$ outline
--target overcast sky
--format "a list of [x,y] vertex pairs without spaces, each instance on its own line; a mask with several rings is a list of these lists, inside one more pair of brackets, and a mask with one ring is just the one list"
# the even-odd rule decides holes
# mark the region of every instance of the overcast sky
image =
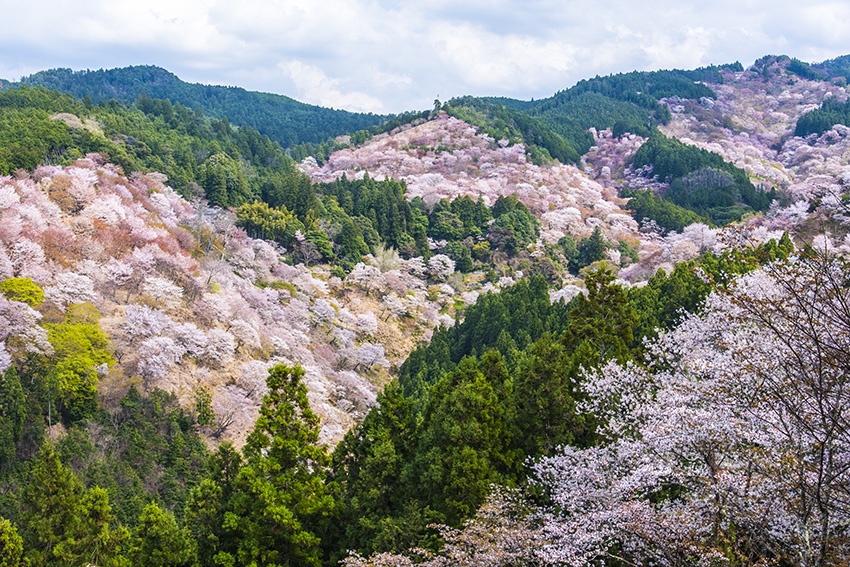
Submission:
[[100,69],[147,63],[164,67],[188,82],[230,85],[283,94],[305,102],[358,111],[386,113],[429,108],[436,97],[444,100],[465,94],[503,96],[525,99],[546,97],[584,78],[638,69],[687,68],[738,61],[747,66],[764,54],[787,54],[812,63],[850,53],[850,2],[843,0],[704,0],[698,1],[584,0],[409,0],[403,1],[367,0],[0,0],[4,23],[0,38],[0,77],[13,80],[47,68]]

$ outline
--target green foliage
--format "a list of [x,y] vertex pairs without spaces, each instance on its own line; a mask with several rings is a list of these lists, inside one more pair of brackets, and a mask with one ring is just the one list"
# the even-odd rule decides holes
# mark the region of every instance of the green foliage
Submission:
[[582,444],[588,435],[585,417],[578,414],[576,407],[577,383],[572,371],[573,367],[571,354],[564,345],[549,333],[545,333],[518,356],[515,366],[511,404],[513,415],[512,423],[514,444],[522,456],[535,457],[550,454],[558,447],[564,445]]
[[618,246],[618,250],[621,255],[621,264],[625,266],[628,263],[623,260],[627,259],[632,263],[638,263],[639,259],[638,250],[625,240],[620,240]]
[[576,125],[560,128],[563,132],[558,132],[550,126],[525,112],[484,99],[467,96],[450,100],[444,109],[451,115],[479,127],[483,132],[497,140],[505,139],[512,143],[524,142],[527,146],[534,162],[539,163],[553,158],[565,163],[577,163],[581,153],[586,152],[592,144],[592,137]]
[[390,116],[383,119],[380,123],[352,133],[347,144],[344,139],[335,138],[316,143],[307,142],[294,145],[288,148],[289,153],[293,160],[300,162],[308,156],[314,157],[321,166],[330,154],[337,150],[345,147],[361,145],[376,135],[389,132],[401,126],[419,121],[427,120],[431,115],[430,110],[416,112],[412,111]]
[[[8,174],[17,168],[32,169],[43,163],[67,164],[91,151],[103,153],[127,171],[160,171],[168,176],[170,185],[190,195],[192,182],[203,185],[211,202],[224,207],[250,201],[266,186],[289,186],[307,178],[296,169],[279,144],[249,127],[233,128],[227,120],[210,119],[184,106],[143,97],[136,108],[115,102],[90,107],[65,95],[39,87],[24,87],[0,92],[0,174]],[[65,113],[73,127],[69,127],[64,121],[51,119],[56,113]]]
[[97,487],[85,490],[82,484],[70,469],[62,464],[52,446],[47,443],[34,463],[30,480],[23,492],[21,520],[23,538],[28,560],[33,567],[93,564],[112,566],[125,566],[130,565],[121,557],[121,548],[128,537],[127,531],[118,525],[109,505],[106,491]]
[[212,395],[208,388],[204,385],[200,385],[195,391],[194,398],[194,406],[196,417],[196,423],[201,426],[210,426],[214,424],[216,416],[212,406]]
[[[175,396],[157,389],[144,396],[133,388],[125,396],[114,413],[100,411],[86,427],[72,427],[56,447],[63,460],[71,464],[87,485],[100,485],[107,490],[118,517],[126,525],[133,525],[146,505],[153,499],[161,506],[180,515],[191,488],[199,483],[206,473],[205,465],[208,454],[205,444],[195,430],[195,419],[181,408]],[[90,431],[98,431],[95,437]]]
[[[344,176],[335,182],[318,185],[317,190],[327,198],[333,198],[344,213],[357,220],[348,235],[349,238],[356,237],[355,227],[364,235],[375,231],[385,246],[394,248],[407,257],[427,254],[427,242],[425,236],[429,220],[414,206],[406,198],[406,184],[392,179],[377,181],[367,175],[358,180],[350,180]],[[344,247],[346,243],[342,234],[338,234],[336,243]]]
[[824,100],[820,107],[803,114],[796,123],[794,135],[803,137],[813,134],[822,134],[837,124],[850,125],[850,101],[842,102],[833,97]]
[[591,264],[605,259],[605,253],[607,249],[607,244],[605,241],[600,228],[596,227],[590,237],[581,240],[578,244],[574,258],[570,262],[570,270],[576,274],[581,269]]
[[0,471],[8,470],[16,459],[16,447],[22,436],[27,414],[27,405],[23,389],[15,367],[11,366],[0,377]]
[[40,88],[0,91],[0,175],[9,175],[17,169],[33,169],[44,162],[57,163],[69,163],[89,152],[109,151],[115,148],[108,141],[85,129],[71,129],[63,121],[50,118],[53,114],[63,112],[73,113],[80,110],[81,105],[69,97],[50,92]]
[[109,348],[108,339],[98,326],[97,321],[99,314],[93,305],[70,306],[62,323],[46,325],[49,340],[54,349],[54,354],[48,362],[49,370],[44,378],[46,382],[49,397],[47,401],[49,405],[48,417],[52,421],[52,413],[54,406],[65,423],[71,423],[91,416],[97,408],[96,389],[99,380],[98,369],[114,363]]
[[34,283],[32,279],[28,277],[13,277],[0,282],[0,294],[2,294],[8,299],[25,303],[31,307],[36,307],[44,300],[44,293],[41,287]]
[[19,535],[14,525],[7,519],[0,517],[0,567],[22,567],[25,565],[23,561],[23,541]]
[[306,395],[306,388],[301,381],[304,372],[301,368],[279,365],[271,368],[267,382],[269,392],[264,398],[259,417],[244,449],[245,463],[228,447],[219,450],[213,475],[193,490],[187,509],[187,520],[200,541],[201,560],[223,565],[320,565],[320,541],[315,532],[334,509],[334,502],[323,482],[329,457],[324,446],[318,445],[318,418],[310,409]]
[[658,196],[650,190],[638,190],[622,195],[630,198],[628,206],[633,212],[634,218],[641,222],[645,219],[653,221],[661,228],[670,231],[681,231],[684,227],[694,223],[701,223],[710,224],[709,220],[690,210]]
[[467,357],[460,362],[455,370],[443,376],[431,392],[423,413],[416,453],[417,459],[412,465],[417,472],[418,481],[414,493],[418,500],[436,511],[451,525],[455,525],[475,512],[489,493],[491,484],[505,482],[503,474],[512,466],[511,457],[507,454],[509,438],[504,406],[499,400],[504,391],[507,372],[499,373],[495,376],[484,376],[476,359]]
[[850,78],[850,55],[844,55],[831,60],[827,60],[819,64],[810,65],[817,70],[824,73],[829,78],[838,84],[845,85]]
[[208,158],[201,167],[198,181],[205,188],[207,198],[212,202],[224,207],[240,205],[251,197],[246,175],[239,163],[225,153],[216,153]]
[[670,274],[659,271],[642,287],[629,289],[629,301],[635,308],[638,318],[634,331],[633,350],[641,350],[643,337],[654,337],[657,329],[670,329],[681,320],[684,313],[697,313],[705,298],[715,287],[724,286],[735,277],[749,272],[761,265],[777,260],[784,259],[794,252],[794,246],[787,234],[778,242],[772,240],[754,249],[729,250],[718,256],[708,253],[688,262],[678,264]]
[[478,237],[485,234],[492,216],[491,210],[486,205],[481,197],[475,201],[470,197],[465,195],[456,198],[450,202],[450,208],[451,210],[461,222],[463,226],[463,237]]
[[348,549],[359,549],[369,553],[380,550],[403,551],[414,546],[427,545],[426,523],[410,522],[410,517],[423,514],[421,506],[413,499],[403,474],[407,465],[413,457],[414,430],[415,425],[412,401],[404,396],[397,382],[392,382],[378,396],[378,403],[358,427],[349,431],[333,453],[331,481],[339,490],[338,498],[340,520],[327,535],[328,545],[332,552],[342,554]]
[[743,65],[738,61],[730,64],[712,65],[691,70],[677,70],[676,72],[696,82],[723,84],[724,80],[721,71],[740,72],[744,71]]
[[469,246],[462,242],[456,241],[447,243],[442,252],[450,257],[456,263],[455,268],[458,271],[464,273],[470,273],[474,268],[473,257]]
[[534,102],[525,111],[574,144],[581,154],[585,153],[593,143],[592,138],[584,131],[592,127],[598,130],[609,128],[616,130],[616,136],[628,132],[646,136],[653,125],[667,122],[670,118],[669,108],[657,101],[662,98],[674,96],[685,98],[716,97],[709,87],[693,82],[700,79],[688,76],[688,72],[673,70],[674,71],[638,72],[620,74],[580,81],[574,86],[551,97]]
[[629,348],[633,341],[633,328],[637,321],[637,315],[633,307],[629,304],[626,292],[621,286],[614,284],[615,274],[609,270],[604,269],[586,274],[585,279],[587,294],[578,295],[574,300],[568,324],[561,339],[569,351],[575,353],[582,352],[582,346],[588,357],[577,361],[586,368],[592,368],[600,366],[609,359],[616,359],[622,363],[630,358]]
[[22,534],[30,563],[35,566],[58,564],[53,553],[56,545],[63,541],[67,530],[74,521],[83,491],[83,486],[68,467],[62,465],[52,446],[47,443],[34,463],[30,480],[22,494],[22,511],[21,516]]
[[133,544],[127,556],[135,567],[190,567],[195,564],[196,558],[195,542],[191,538],[191,534],[184,528],[179,527],[174,516],[166,510],[162,510],[156,503],[150,502],[140,514],[136,535],[133,539]]
[[126,528],[117,524],[116,519],[109,504],[107,492],[102,488],[95,486],[85,491],[81,498],[72,524],[65,526],[66,538],[55,546],[53,553],[63,565],[103,565],[107,567],[130,567],[131,563],[122,555],[124,546],[129,539],[129,533]]
[[[132,66],[117,69],[75,72],[69,69],[57,69],[42,71],[21,79],[23,85],[38,85],[70,94],[77,98],[90,97],[91,102],[100,103],[113,99],[128,104],[138,101],[144,111],[162,115],[164,119],[170,118],[170,106],[179,104],[220,119],[226,118],[235,125],[252,128],[285,146],[306,142],[314,143],[375,125],[384,120],[381,116],[328,109],[301,103],[284,96],[266,93],[252,92],[239,88],[186,83],[164,69],[152,66]],[[150,98],[167,100],[153,102]]]
[[793,73],[805,79],[814,80],[822,80],[826,78],[827,74],[821,70],[796,58],[792,58],[789,63],[787,69],[791,73]]
[[717,224],[725,224],[731,220],[739,220],[745,212],[766,210],[775,197],[775,189],[768,192],[756,188],[750,181],[745,171],[727,162],[719,155],[665,136],[659,130],[653,130],[647,142],[641,146],[634,158],[634,167],[651,166],[653,175],[670,183],[666,198],[674,203],[707,217]]
[[[500,248],[513,257],[539,237],[539,222],[515,196],[500,197],[491,209],[480,199],[476,200],[463,196],[452,201],[442,200],[429,209],[419,197],[408,201],[406,183],[390,179],[377,181],[366,175],[359,179],[349,179],[345,176],[333,182],[314,185],[299,179],[263,187],[264,202],[245,203],[236,209],[237,223],[252,236],[273,239],[295,252],[297,259],[305,262],[321,259],[348,271],[366,254],[389,248],[396,250],[404,257],[422,256],[427,259],[431,253],[428,237],[448,242],[442,251],[456,261],[456,269],[467,273],[475,268],[474,260],[489,262],[491,247]],[[316,253],[311,256],[294,236],[299,230]]]
[[502,248],[511,256],[515,255],[526,246],[535,242],[539,236],[539,230],[540,224],[538,220],[514,194],[507,196],[500,196],[493,205],[492,214],[494,220],[488,231],[488,239],[494,248]]
[[275,241],[285,246],[291,246],[295,239],[296,231],[304,232],[304,224],[282,204],[277,207],[271,207],[265,202],[245,203],[236,209],[236,224],[245,229],[249,236],[256,238],[261,238]]
[[[450,328],[437,330],[428,346],[415,349],[403,364],[399,372],[399,382],[406,394],[416,397],[430,385],[435,383],[443,373],[453,370],[455,365],[464,357],[484,352],[501,344],[512,344],[524,348],[547,330],[550,318],[558,318],[557,313],[565,308],[560,304],[550,304],[546,280],[539,276],[522,280],[496,294],[485,294],[466,310],[464,320]],[[505,350],[501,353],[507,357],[510,353]],[[505,332],[508,339],[500,338]]]
[[593,368],[612,358],[627,359],[633,338],[632,330],[637,318],[624,290],[614,283],[610,271],[588,274],[589,296],[579,296],[569,305],[550,303],[546,281],[539,277],[523,280],[497,294],[487,294],[469,308],[464,321],[434,334],[431,344],[414,351],[401,369],[400,383],[387,386],[379,407],[372,411],[359,428],[349,433],[334,453],[333,483],[340,488],[341,510],[350,524],[339,544],[363,551],[394,550],[408,545],[433,546],[426,533],[427,521],[458,525],[475,512],[489,492],[491,484],[516,485],[524,482],[524,458],[549,454],[561,444],[588,446],[596,441],[592,416],[579,415],[576,406],[583,369]]
[[[450,202],[444,199],[436,203],[428,215],[427,236],[437,240],[446,240],[447,244],[442,251],[454,260],[458,271],[469,272],[474,268],[473,256],[480,261],[486,262],[489,258],[489,242],[482,240],[483,236],[488,233],[492,212],[480,198],[476,201],[467,196],[461,196]],[[425,207],[419,199],[416,204]],[[477,252],[472,250],[478,245]]]

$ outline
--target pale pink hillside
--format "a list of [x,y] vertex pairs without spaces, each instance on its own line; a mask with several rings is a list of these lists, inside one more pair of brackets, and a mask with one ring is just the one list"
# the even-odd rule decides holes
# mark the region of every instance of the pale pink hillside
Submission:
[[[377,392],[390,377],[390,368],[399,363],[440,324],[452,324],[456,296],[473,302],[478,292],[467,290],[453,274],[453,263],[405,261],[390,253],[357,266],[344,282],[320,269],[282,264],[280,251],[268,242],[248,238],[226,212],[188,203],[171,190],[160,175],[123,177],[118,169],[93,156],[67,168],[41,167],[30,176],[0,178],[0,279],[29,276],[46,290],[42,322],[60,320],[69,304],[91,301],[102,313],[101,326],[109,335],[117,362],[102,378],[100,392],[108,404],[130,387],[167,389],[189,406],[199,385],[210,388],[219,425],[204,431],[211,436],[219,427],[223,437],[241,443],[252,427],[264,392],[266,370],[277,362],[303,365],[311,404],[322,419],[322,441],[335,442],[371,407]],[[20,320],[21,333],[40,335],[33,315]],[[29,313],[21,303],[16,312]]]
[[[719,97],[714,101],[703,100],[698,103],[668,100],[673,116],[671,123],[662,129],[667,134],[717,153],[747,171],[755,182],[781,189],[788,203],[774,207],[763,219],[758,219],[754,224],[774,230],[791,230],[807,241],[824,227],[811,224],[817,219],[836,214],[847,216],[838,195],[846,191],[850,176],[850,128],[839,125],[820,136],[810,136],[805,139],[793,136],[797,119],[832,96],[843,101],[849,97],[846,88],[826,82],[803,79],[787,71],[787,61],[774,61],[767,65],[767,79],[763,71],[750,70],[727,75],[725,85],[711,85]],[[814,201],[822,215],[811,216],[807,213]]]
[[[755,184],[778,189],[781,198],[766,214],[747,221],[750,240],[755,243],[788,229],[799,240],[810,241],[823,230],[826,218],[839,221],[831,226],[832,236],[843,242],[848,209],[840,197],[850,187],[850,128],[839,125],[820,136],[810,136],[805,139],[793,136],[797,120],[803,114],[817,107],[828,97],[847,100],[847,90],[843,87],[825,82],[806,80],[786,71],[788,62],[773,59],[766,62],[767,72],[752,69],[738,73],[726,73],[724,84],[710,86],[717,94],[717,100],[695,100],[665,99],[672,112],[672,121],[661,129],[667,135],[716,153],[748,172]],[[657,192],[663,192],[667,186],[628,167],[644,139],[631,135],[616,140],[609,131],[595,133],[596,145],[583,159],[583,164],[597,182],[610,189],[650,187]]]
[[[564,235],[580,238],[589,236],[595,226],[600,226],[609,242],[625,240],[638,249],[639,263],[621,267],[620,278],[628,282],[646,281],[659,267],[670,271],[677,263],[709,250],[719,250],[723,245],[716,238],[717,231],[701,225],[663,236],[651,231],[638,231],[638,224],[628,212],[627,200],[617,197],[623,186],[659,186],[627,167],[643,140],[635,135],[613,140],[609,131],[595,133],[597,144],[578,167],[556,163],[546,166],[536,166],[527,159],[522,145],[509,146],[479,133],[469,124],[442,113],[435,119],[378,136],[358,148],[347,148],[332,154],[324,166],[320,167],[310,158],[300,165],[315,181],[330,181],[344,174],[350,176],[391,177],[407,181],[410,198],[421,196],[428,204],[462,195],[480,196],[490,205],[501,195],[515,194],[541,219],[543,240],[554,243]],[[569,282],[555,297],[573,294],[579,282]],[[610,250],[608,259],[615,268],[622,260],[618,252]],[[756,236],[763,238],[775,234],[763,231]]]
[[793,182],[795,175],[784,156],[787,150],[777,151],[793,133],[798,117],[821,104],[826,97],[835,96],[842,100],[848,98],[844,88],[826,82],[806,80],[787,72],[782,62],[768,65],[769,78],[765,79],[763,73],[752,70],[726,75],[725,84],[711,86],[718,96],[716,100],[687,101],[667,100],[673,114],[673,121],[661,129],[667,134],[717,153],[748,172],[755,180],[779,187],[786,187]]
[[624,207],[625,201],[589,178],[578,168],[568,165],[536,166],[529,161],[521,144],[511,146],[478,133],[475,127],[442,113],[437,118],[393,133],[377,136],[359,148],[340,150],[332,155],[321,169],[308,160],[301,166],[315,181],[330,181],[344,174],[351,176],[367,174],[376,178],[391,177],[407,181],[410,199],[419,195],[429,204],[463,195],[480,196],[491,206],[500,195],[516,194],[542,221],[544,239],[552,243],[567,234],[577,237],[588,237],[596,226],[602,226],[609,239],[637,238],[637,225]]

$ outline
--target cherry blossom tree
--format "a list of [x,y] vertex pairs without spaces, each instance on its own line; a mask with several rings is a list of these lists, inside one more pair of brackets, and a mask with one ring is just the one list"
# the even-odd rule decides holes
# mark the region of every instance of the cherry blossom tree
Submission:
[[134,274],[133,266],[123,261],[111,258],[101,269],[104,285],[108,294],[114,298],[118,289],[130,283]]
[[365,335],[374,335],[378,330],[378,322],[376,316],[372,312],[358,315],[356,319],[356,324],[358,332]]
[[361,262],[355,265],[351,272],[346,276],[346,281],[352,282],[358,285],[369,293],[373,291],[380,291],[383,286],[381,272],[377,267],[365,264]]
[[207,345],[207,335],[192,322],[175,324],[172,329],[173,337],[189,356],[196,358],[202,357],[206,353]]
[[386,358],[383,344],[363,343],[360,347],[356,348],[354,353],[355,365],[358,367],[370,368],[376,365],[385,367],[389,367],[389,363]]
[[146,338],[156,336],[161,334],[173,324],[170,318],[158,309],[143,305],[132,304],[127,306],[125,310],[125,323],[123,329],[129,343],[132,344],[140,338]]
[[235,341],[233,335],[228,332],[221,329],[214,328],[207,332],[207,345],[201,360],[202,364],[215,368],[223,366],[229,363],[233,360],[235,351]]
[[4,373],[12,364],[12,359],[10,354],[6,349],[4,341],[0,341],[0,374]]
[[159,380],[165,378],[173,366],[181,360],[186,350],[173,339],[169,337],[159,336],[145,339],[139,347],[138,373],[145,381],[146,387]]
[[547,544],[546,534],[536,526],[537,515],[533,507],[529,506],[517,490],[497,489],[473,517],[458,530],[443,526],[434,526],[446,543],[438,554],[423,550],[411,550],[416,561],[404,555],[385,553],[366,558],[353,553],[341,563],[345,567],[412,567],[417,564],[426,567],[510,567],[521,565],[541,565],[539,550]]
[[318,324],[322,324],[333,321],[337,316],[337,311],[327,300],[319,298],[311,307],[310,310]]
[[163,307],[166,309],[173,309],[179,306],[182,302],[183,290],[168,279],[155,276],[147,276],[142,285],[142,291],[155,305]]
[[29,276],[35,279],[42,279],[37,277],[43,273],[42,267],[45,262],[45,257],[43,249],[38,243],[26,238],[22,238],[13,244],[10,249],[10,257],[16,276],[23,277]]
[[250,349],[259,348],[261,345],[261,338],[256,328],[246,321],[240,319],[232,322],[228,329],[238,342],[238,346],[244,346]]
[[429,274],[435,281],[445,281],[454,273],[455,267],[455,261],[443,254],[435,254],[428,261]]
[[841,260],[812,254],[742,277],[732,291],[709,297],[703,317],[691,316],[651,346],[648,366],[610,364],[587,380],[588,408],[603,421],[602,432],[611,442],[585,450],[566,448],[557,456],[543,459],[533,467],[536,481],[553,502],[545,523],[551,541],[545,548],[546,561],[582,565],[614,555],[630,563],[676,565],[693,556],[705,561],[753,564],[765,559],[781,557],[790,564],[806,566],[843,564],[850,556],[850,545],[845,528],[850,517],[850,372],[850,293],[845,285],[850,271]]
[[0,342],[4,343],[4,352],[16,356],[22,356],[27,353],[42,354],[51,354],[53,349],[48,340],[47,333],[39,324],[42,315],[23,302],[9,300],[0,294]]

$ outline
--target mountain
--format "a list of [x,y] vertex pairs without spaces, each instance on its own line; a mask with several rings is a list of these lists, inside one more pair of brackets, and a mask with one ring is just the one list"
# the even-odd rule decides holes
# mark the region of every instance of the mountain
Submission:
[[685,99],[714,98],[714,93],[706,83],[719,83],[723,81],[722,70],[742,71],[740,63],[686,71],[680,70],[649,72],[635,72],[585,80],[548,98],[532,101],[524,101],[502,98],[486,98],[463,97],[449,100],[444,108],[453,115],[482,127],[493,136],[524,141],[536,162],[545,157],[555,158],[564,163],[574,163],[593,146],[592,136],[587,132],[591,127],[597,130],[612,129],[617,137],[626,131],[646,136],[654,125],[670,120],[667,106],[658,103],[661,98],[677,97]]
[[383,120],[382,116],[329,109],[303,103],[282,95],[248,91],[241,88],[186,83],[170,72],[156,66],[132,66],[119,69],[75,71],[68,69],[56,69],[39,72],[23,78],[11,87],[19,85],[40,86],[66,93],[80,99],[87,98],[94,103],[116,100],[131,104],[141,97],[169,100],[173,104],[179,104],[219,119],[226,119],[238,126],[249,126],[286,147],[302,143],[315,143],[377,125]]
[[[766,56],[747,69],[739,65],[595,78],[542,101],[465,98],[321,145],[324,155],[291,159],[280,144],[253,129],[151,96],[98,104],[29,84],[0,91],[0,517],[0,537],[12,565],[25,553],[29,564],[330,565],[346,558],[347,566],[598,563],[689,564],[697,561],[836,565],[846,561],[847,361],[848,296],[850,128],[843,124],[848,95],[840,76],[788,57]],[[796,129],[814,112],[818,128],[799,137]]]

